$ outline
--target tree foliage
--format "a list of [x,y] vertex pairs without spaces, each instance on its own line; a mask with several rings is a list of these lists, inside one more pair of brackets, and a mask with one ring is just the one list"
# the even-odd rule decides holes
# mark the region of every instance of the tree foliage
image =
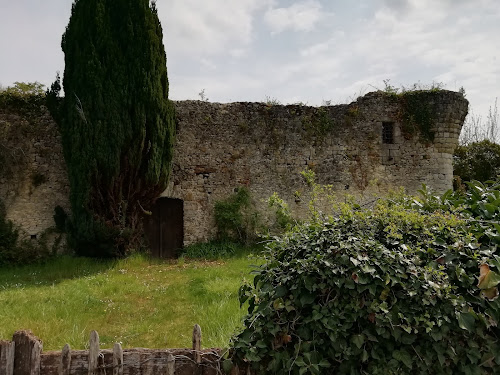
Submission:
[[36,96],[41,95],[42,97],[45,93],[44,85],[38,82],[20,82],[16,81],[13,85],[6,88],[0,91],[16,96],[20,97],[29,96]]
[[477,180],[483,182],[495,179],[500,173],[500,145],[487,140],[468,144],[457,147],[454,153],[454,159],[453,163],[454,167],[454,174],[460,177],[461,181],[468,181]]
[[[56,118],[60,119],[65,159],[67,163],[71,189],[70,198],[73,218],[70,228],[70,241],[78,254],[93,256],[110,256],[123,255],[138,243],[141,233],[141,212],[149,207],[166,186],[169,174],[175,128],[173,106],[168,100],[168,81],[162,31],[155,3],[148,0],[75,0],[70,20],[62,39],[62,48],[65,55],[65,68],[63,82],[65,97]],[[57,95],[61,87],[56,82],[52,87],[52,96]]]

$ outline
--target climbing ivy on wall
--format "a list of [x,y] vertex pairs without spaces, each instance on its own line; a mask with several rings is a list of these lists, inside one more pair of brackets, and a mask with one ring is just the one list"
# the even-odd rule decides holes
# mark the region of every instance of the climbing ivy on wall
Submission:
[[442,90],[443,84],[434,82],[430,85],[423,85],[419,83],[414,84],[410,87],[405,87],[399,88],[390,84],[390,80],[384,80],[385,88],[381,92],[397,101],[401,105],[401,109],[398,120],[402,123],[402,128],[403,134],[406,138],[410,138],[418,134],[423,141],[431,142],[434,141],[435,132],[433,131],[433,127],[437,119],[436,107],[434,103],[434,99]]
[[432,129],[437,118],[436,110],[432,102],[432,97],[439,91],[408,91],[399,95],[399,99],[402,107],[401,115],[402,129],[405,136],[412,136],[419,133],[422,140],[433,142],[435,134]]
[[[38,134],[43,131],[37,124],[42,114],[42,108],[46,101],[43,85],[37,82],[28,83],[20,82],[15,82],[13,86],[8,87],[0,92],[0,112],[6,115],[6,120],[1,123],[0,130],[0,178],[5,178],[10,182],[14,180],[17,172],[25,167],[27,161],[26,156],[27,152],[30,147],[28,134]],[[21,121],[17,121],[13,123],[8,119],[11,114],[20,117]]]

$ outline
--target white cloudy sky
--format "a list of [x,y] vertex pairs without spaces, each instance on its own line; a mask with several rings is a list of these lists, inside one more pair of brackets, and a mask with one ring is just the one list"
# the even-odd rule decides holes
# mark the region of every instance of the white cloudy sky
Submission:
[[[318,106],[325,99],[339,104],[376,88],[384,88],[383,80],[389,79],[392,85],[410,85],[416,83],[443,82],[448,89],[457,90],[463,85],[475,113],[486,114],[488,108],[500,94],[500,0],[202,0],[157,0],[157,6],[164,30],[170,86],[170,98],[175,99],[200,99],[198,94],[203,88],[210,101],[262,101],[270,96],[284,103],[303,102]],[[0,0],[0,84],[5,87],[16,81],[38,81],[50,85],[57,71],[64,72],[63,55],[60,48],[61,36],[69,19],[72,0]]]

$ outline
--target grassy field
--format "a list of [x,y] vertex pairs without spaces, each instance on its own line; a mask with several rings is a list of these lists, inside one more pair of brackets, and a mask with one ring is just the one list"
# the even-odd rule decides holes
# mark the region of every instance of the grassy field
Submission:
[[123,260],[111,262],[65,257],[55,259],[43,265],[14,268],[0,268],[0,339],[10,339],[16,330],[29,329],[43,341],[44,350],[60,350],[66,342],[74,349],[86,349],[90,330],[99,331],[102,348],[111,347],[116,342],[121,342],[124,347],[144,347],[155,348],[190,347],[193,324],[200,324],[203,336],[202,343],[204,347],[226,347],[231,336],[238,328],[245,311],[239,308],[237,291],[243,280],[250,278],[251,265],[259,262],[256,257],[241,255],[218,261],[184,260],[168,263],[151,261],[142,256],[136,256]]

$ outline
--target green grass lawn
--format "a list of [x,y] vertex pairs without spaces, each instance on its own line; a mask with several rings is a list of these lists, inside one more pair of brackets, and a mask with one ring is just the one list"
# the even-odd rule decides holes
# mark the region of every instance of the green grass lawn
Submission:
[[46,264],[19,268],[0,268],[0,339],[10,339],[16,330],[29,329],[43,341],[44,350],[59,350],[68,342],[73,349],[86,349],[90,331],[97,330],[100,336],[101,347],[110,349],[115,342],[121,342],[124,347],[139,347],[158,348],[191,346],[193,324],[202,326],[202,347],[227,347],[230,337],[240,327],[244,309],[240,309],[237,294],[238,289],[244,279],[250,279],[251,264],[257,263],[258,259],[247,254],[217,261],[181,260],[169,263],[149,260],[142,256],[134,256],[124,260],[109,262],[77,258],[63,257],[52,260]]

